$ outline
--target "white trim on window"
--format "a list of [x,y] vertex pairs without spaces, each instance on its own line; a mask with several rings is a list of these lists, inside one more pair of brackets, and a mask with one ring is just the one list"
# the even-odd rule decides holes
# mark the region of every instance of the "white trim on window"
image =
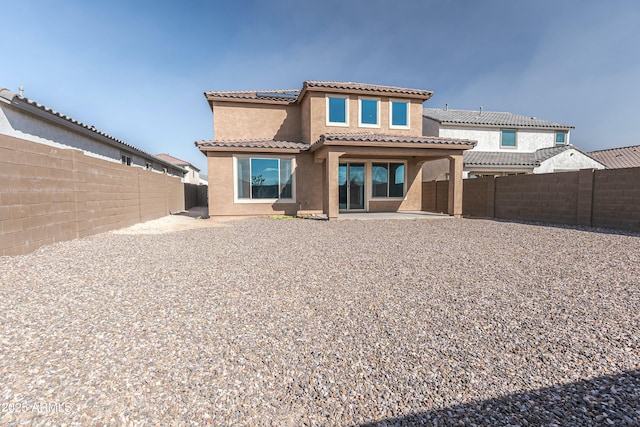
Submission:
[[[358,126],[366,128],[380,128],[380,115],[381,117],[380,108],[380,98],[368,97],[358,97]],[[372,101],[376,101],[376,116],[377,114],[376,120],[376,124],[370,124],[362,123],[362,100]]]
[[[256,153],[255,155],[247,154],[248,155],[238,154],[233,155],[233,181],[234,203],[245,204],[262,204],[285,203],[296,203],[296,160],[295,156],[285,155],[267,155]],[[280,160],[291,160],[292,189],[291,187],[292,197],[289,199],[274,198],[270,199],[262,199],[240,198],[238,196],[238,179],[237,175],[238,171],[238,159],[275,159],[279,160],[278,167],[280,170]]]
[[[349,97],[344,95],[339,95],[325,94],[326,114],[326,126],[349,127]],[[339,98],[345,100],[345,122],[330,122],[330,107],[329,98]]]
[[[568,145],[568,132],[566,131],[556,131],[554,135],[554,140],[555,146],[561,146]],[[563,135],[563,140],[562,142],[558,142],[558,135]]]
[[[411,102],[405,99],[389,99],[389,129],[410,129],[410,118]],[[393,102],[398,103],[405,103],[407,108],[406,113],[406,125],[393,125]]]
[[[516,129],[505,128],[500,130],[500,148],[511,149],[517,149],[518,145],[518,133],[517,129]],[[506,131],[513,131],[514,133],[514,144],[513,146],[507,145],[508,146],[503,145],[503,132]]]
[[[399,159],[391,159],[387,160],[383,159],[377,159],[373,160],[368,160],[370,170],[369,174],[368,185],[370,200],[376,201],[395,200],[403,200],[406,198],[407,188],[407,161]],[[393,163],[398,164],[403,164],[404,168],[403,196],[399,197],[391,197],[373,196],[373,172],[372,168],[374,163],[384,163],[389,164]],[[387,194],[388,190],[389,183],[387,180]]]

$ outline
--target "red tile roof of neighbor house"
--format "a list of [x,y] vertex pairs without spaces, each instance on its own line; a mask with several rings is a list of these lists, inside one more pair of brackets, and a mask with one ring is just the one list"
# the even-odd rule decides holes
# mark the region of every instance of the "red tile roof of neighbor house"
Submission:
[[295,89],[235,91],[208,91],[203,93],[208,100],[224,100],[228,101],[239,100],[284,104],[293,104],[299,102],[307,91],[316,91],[320,90],[328,92],[334,91],[345,92],[350,92],[385,95],[402,95],[427,100],[433,95],[433,91],[390,86],[349,82],[310,81],[305,81],[301,90],[295,90]]
[[445,109],[423,108],[423,117],[431,119],[445,125],[467,125],[488,126],[505,127],[503,126],[515,127],[551,129],[569,130],[575,128],[574,126],[558,123],[529,116],[519,115],[506,112],[497,112],[473,110],[453,110]]
[[640,167],[640,145],[624,147],[593,151],[588,153],[591,157],[604,164],[608,168],[614,169],[621,168],[625,168]]

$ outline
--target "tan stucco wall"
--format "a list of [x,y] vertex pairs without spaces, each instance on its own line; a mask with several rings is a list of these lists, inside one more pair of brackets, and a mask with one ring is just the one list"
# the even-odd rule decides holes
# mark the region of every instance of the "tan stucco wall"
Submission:
[[136,223],[161,217],[184,209],[184,186],[179,178],[99,159],[85,155],[81,151],[73,149],[62,149],[0,134],[0,255],[16,255],[28,253],[44,245],[91,235],[132,225]]
[[268,138],[283,141],[301,141],[301,118],[299,105],[279,105],[247,103],[221,102],[214,104],[213,114],[214,128],[214,139],[219,140],[260,139]]
[[[308,121],[302,125],[304,142],[312,143],[318,140],[319,136],[326,133],[336,133],[357,132],[380,133],[399,135],[422,136],[422,101],[414,99],[404,99],[400,97],[370,96],[365,96],[354,94],[349,95],[348,112],[349,119],[348,126],[327,126],[326,105],[326,96],[332,94],[321,92],[309,92],[302,102],[302,117],[309,117]],[[380,99],[380,128],[358,127],[359,102],[359,97]],[[410,102],[410,129],[391,129],[389,117],[390,100],[405,100]],[[336,97],[345,95],[336,93]]]
[[[210,152],[208,156],[209,184],[209,214],[213,216],[231,216],[285,214],[294,214],[302,212],[322,212],[322,164],[314,163],[312,154],[300,154],[295,156],[296,168],[295,172],[296,194],[295,203],[234,203],[234,184],[233,153]],[[262,154],[254,154],[258,157],[267,156]]]

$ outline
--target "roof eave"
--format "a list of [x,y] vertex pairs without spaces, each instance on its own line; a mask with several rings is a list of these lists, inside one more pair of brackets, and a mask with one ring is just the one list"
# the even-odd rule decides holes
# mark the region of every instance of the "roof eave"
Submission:
[[427,95],[423,94],[397,93],[381,90],[355,89],[343,88],[321,87],[312,86],[308,87],[305,85],[299,95],[297,101],[301,101],[307,92],[339,93],[352,94],[356,94],[372,96],[380,96],[402,98],[419,99],[423,101],[423,102],[429,99],[433,96],[433,91],[428,91]]
[[90,129],[88,129],[81,125],[70,121],[36,106],[32,105],[24,98],[15,95],[11,100],[10,105],[26,112],[37,116],[52,123],[69,129],[75,132],[100,141],[125,152],[137,154],[144,158],[148,158],[174,170],[183,173],[182,169],[171,163],[167,162],[141,150],[122,142],[115,140]]
[[528,129],[551,130],[560,130],[569,131],[576,128],[573,126],[546,126],[524,125],[502,124],[489,124],[467,123],[462,123],[458,122],[434,119],[435,118],[424,116],[423,117],[436,121],[440,124],[446,126],[475,128],[480,127],[485,128],[518,129]]
[[461,151],[471,149],[476,145],[472,143],[465,144],[459,143],[432,143],[410,142],[391,142],[369,141],[330,140],[320,139],[310,147],[310,151],[313,152],[324,146],[366,147],[377,148],[413,148],[436,149],[459,150]]
[[303,149],[289,148],[278,148],[256,147],[212,147],[203,145],[199,145],[196,141],[196,147],[204,154],[211,152],[220,152],[227,153],[231,152],[260,153],[277,153],[298,154],[307,150]]

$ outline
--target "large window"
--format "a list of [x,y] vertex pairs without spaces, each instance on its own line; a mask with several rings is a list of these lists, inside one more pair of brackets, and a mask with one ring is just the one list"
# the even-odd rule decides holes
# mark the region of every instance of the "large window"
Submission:
[[348,97],[332,96],[327,96],[326,100],[327,108],[327,125],[336,126],[348,126]]
[[565,145],[566,143],[566,139],[567,133],[563,132],[559,132],[555,134],[555,141],[556,145]]
[[286,158],[237,158],[237,198],[249,200],[272,199],[293,199],[293,170],[292,159]]
[[391,198],[396,197],[404,197],[405,167],[403,163],[372,163],[372,197],[387,197]]
[[359,126],[362,127],[376,127],[376,128],[380,126],[379,107],[379,100],[375,99],[359,98]]
[[501,147],[511,148],[515,148],[516,146],[516,130],[510,130],[504,129],[506,130],[502,130],[501,139]]
[[396,128],[405,129],[409,128],[409,103],[405,101],[390,101],[390,128]]

